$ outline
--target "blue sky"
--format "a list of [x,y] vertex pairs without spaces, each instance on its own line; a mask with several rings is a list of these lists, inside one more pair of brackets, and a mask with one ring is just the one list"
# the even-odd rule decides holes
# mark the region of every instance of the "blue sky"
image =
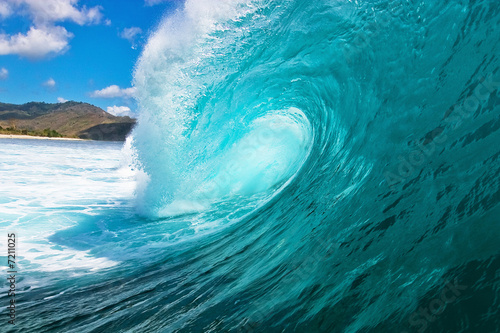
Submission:
[[134,115],[136,107],[133,97],[134,89],[131,85],[134,66],[149,35],[156,27],[164,16],[174,11],[182,4],[182,0],[0,0],[0,102],[20,104],[32,101],[40,101],[51,103],[68,100],[81,101],[96,105],[109,112],[120,115]]

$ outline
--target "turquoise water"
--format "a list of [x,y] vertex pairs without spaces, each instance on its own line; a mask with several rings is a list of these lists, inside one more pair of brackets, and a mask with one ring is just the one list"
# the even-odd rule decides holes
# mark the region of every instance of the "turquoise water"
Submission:
[[[140,122],[125,145],[110,143],[16,140],[0,140],[2,188],[0,206],[2,234],[16,230],[20,239],[18,332],[499,332],[499,301],[500,101],[499,42],[500,6],[497,1],[456,1],[251,1],[187,1],[184,9],[165,18],[149,39],[135,70]],[[1,291],[0,302],[7,302],[6,292]]]

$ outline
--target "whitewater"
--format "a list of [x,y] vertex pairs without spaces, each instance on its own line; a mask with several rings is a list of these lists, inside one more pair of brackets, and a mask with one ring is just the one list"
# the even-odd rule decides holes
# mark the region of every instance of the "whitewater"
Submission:
[[[500,4],[495,0],[474,1],[384,0],[357,1],[187,0],[177,11],[165,16],[150,36],[134,71],[139,120],[126,143],[0,139],[0,247],[7,249],[7,233],[15,231],[18,236],[17,326],[0,325],[7,332],[500,332],[500,70]],[[8,283],[4,282],[0,291],[0,304],[6,308]]]

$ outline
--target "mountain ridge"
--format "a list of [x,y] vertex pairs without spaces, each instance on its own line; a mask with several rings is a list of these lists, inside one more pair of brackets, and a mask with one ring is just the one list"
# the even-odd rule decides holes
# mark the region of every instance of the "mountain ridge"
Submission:
[[55,136],[110,141],[123,141],[130,132],[136,122],[136,120],[127,116],[115,116],[94,105],[83,102],[68,101],[63,103],[30,102],[23,104],[13,104],[0,102],[0,129],[3,133],[8,132],[15,134],[46,135],[46,133],[51,133]]

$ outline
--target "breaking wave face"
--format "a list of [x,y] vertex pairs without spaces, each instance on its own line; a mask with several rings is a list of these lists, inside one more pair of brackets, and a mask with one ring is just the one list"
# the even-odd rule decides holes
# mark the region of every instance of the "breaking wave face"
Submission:
[[[485,332],[498,330],[500,207],[500,102],[499,43],[500,5],[494,1],[381,1],[292,1],[194,1],[188,0],[178,11],[166,17],[150,38],[135,69],[140,116],[130,144],[137,166],[136,215],[113,212],[104,217],[112,227],[113,236],[91,231],[65,232],[65,237],[99,245],[94,252],[113,261],[114,266],[83,276],[70,288],[61,279],[51,289],[65,294],[43,303],[51,308],[52,323],[42,327],[69,332],[85,330],[95,332],[415,332]],[[78,306],[77,317],[68,317],[67,309]]]
[[[411,316],[420,304],[425,307],[453,278],[468,286],[470,295],[499,287],[473,280],[475,269],[490,273],[499,268],[498,243],[499,144],[498,69],[500,7],[497,2],[369,1],[358,3],[343,1],[188,1],[183,10],[165,19],[149,41],[137,66],[136,77],[141,114],[134,138],[138,159],[147,179],[138,198],[141,213],[151,217],[166,217],[193,212],[192,222],[201,229],[217,230],[216,236],[206,236],[193,245],[191,260],[183,270],[199,276],[193,279],[189,306],[174,306],[165,311],[177,327],[218,331],[241,326],[261,330],[362,331],[369,327],[381,331],[419,329],[432,324],[421,315]],[[473,325],[491,326],[499,309],[491,304],[484,322],[452,320],[477,301],[463,297],[449,306],[434,331],[469,331]]]

